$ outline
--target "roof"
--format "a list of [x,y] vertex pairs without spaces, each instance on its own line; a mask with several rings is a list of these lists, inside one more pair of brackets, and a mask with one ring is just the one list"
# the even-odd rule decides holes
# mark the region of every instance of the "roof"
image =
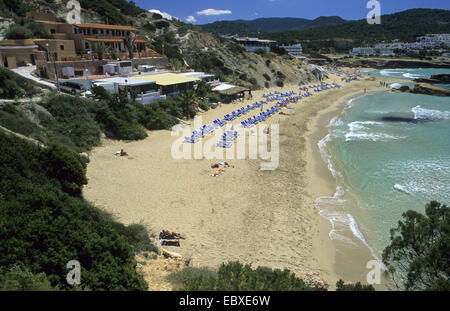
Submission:
[[[103,38],[98,38],[89,37],[85,38],[86,41],[95,42],[115,42],[119,43],[123,42],[123,38]],[[138,43],[145,43],[145,40],[141,39],[136,39],[135,42]]]
[[213,74],[202,72],[189,72],[185,73],[181,73],[181,75],[190,77],[205,78],[211,77],[215,77],[215,75]]
[[244,87],[236,86],[225,90],[219,91],[219,94],[224,95],[233,95],[241,93],[247,91],[249,91],[249,89]]
[[236,87],[236,86],[226,83],[222,83],[217,86],[213,88],[212,87],[212,91],[222,91],[230,89]]
[[91,23],[83,23],[79,24],[73,24],[77,27],[84,28],[93,28],[104,29],[121,30],[136,31],[137,29],[133,27],[129,26],[117,25],[97,24]]
[[110,78],[95,80],[94,83],[113,83],[121,85],[136,86],[150,84],[155,84],[155,80],[148,80],[144,81],[140,79],[131,78],[117,77],[112,77],[114,78]]
[[162,73],[164,74],[159,74],[145,75],[133,77],[135,79],[145,80],[150,81],[150,80],[155,81],[157,85],[166,86],[178,84],[182,84],[192,82],[200,81],[200,79],[196,78],[187,77],[179,74],[169,73]]

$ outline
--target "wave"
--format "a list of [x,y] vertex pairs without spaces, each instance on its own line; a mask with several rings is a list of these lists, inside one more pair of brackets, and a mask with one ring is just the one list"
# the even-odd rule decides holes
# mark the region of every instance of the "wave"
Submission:
[[399,184],[395,184],[394,187],[394,189],[398,191],[406,194],[411,195],[411,194],[405,186]]
[[365,140],[375,141],[386,140],[392,140],[401,139],[405,137],[392,136],[387,134],[381,133],[368,133],[366,125],[385,125],[381,122],[369,121],[356,121],[348,124],[349,132],[345,136],[346,141]]
[[386,268],[383,264],[381,259],[378,257],[373,249],[368,243],[358,228],[357,224],[355,220],[351,214],[347,214],[347,218],[348,217],[350,222],[349,226],[353,234],[369,249],[372,255],[378,262],[380,266],[383,270],[386,270]]
[[391,77],[395,77],[395,74],[404,74],[404,72],[395,71],[385,70],[381,70],[380,73],[382,76]]
[[[344,185],[343,176],[334,166],[330,155],[327,151],[327,145],[332,139],[332,135],[330,133],[317,143],[318,145],[322,159],[327,163],[329,171],[331,172],[337,184],[335,192],[333,196],[325,196],[317,198],[315,202],[315,205],[319,212],[319,215],[330,221],[332,228],[329,233],[329,237],[332,241],[336,239],[348,244],[356,245],[352,239],[340,233],[341,231],[345,231],[349,228],[353,235],[359,240],[368,248],[372,255],[378,262],[381,268],[385,269],[384,265],[372,247],[368,243],[359,229],[355,220],[351,214],[345,212],[344,205],[347,202],[343,198],[345,194],[345,189],[340,185]],[[380,125],[380,122],[366,121],[360,121],[359,124],[373,124]]]
[[411,79],[416,79],[425,77],[424,75],[418,74],[405,73],[404,72],[403,77]]
[[427,109],[423,108],[419,105],[411,109],[414,114],[414,119],[419,120],[419,119],[432,120],[446,120],[450,119],[450,111],[443,111]]

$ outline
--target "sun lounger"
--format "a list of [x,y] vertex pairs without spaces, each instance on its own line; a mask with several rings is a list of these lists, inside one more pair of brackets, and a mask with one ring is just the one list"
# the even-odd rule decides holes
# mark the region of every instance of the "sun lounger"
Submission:
[[197,143],[199,140],[199,138],[195,137],[187,137],[186,135],[185,140],[185,142],[190,143]]
[[230,141],[226,141],[220,140],[222,141],[217,142],[216,146],[218,147],[229,148],[232,146],[232,142]]

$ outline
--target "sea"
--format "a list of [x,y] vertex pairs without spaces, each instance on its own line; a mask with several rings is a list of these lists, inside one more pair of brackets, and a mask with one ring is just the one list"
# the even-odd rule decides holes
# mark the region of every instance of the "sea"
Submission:
[[[357,97],[348,100],[342,113],[331,120],[328,129],[328,135],[318,143],[322,157],[336,181],[336,191],[334,196],[317,198],[316,205],[321,215],[331,222],[332,229],[329,235],[332,240],[337,242],[337,250],[352,250],[363,248],[384,268],[381,259],[383,250],[390,242],[390,229],[396,227],[403,214],[408,210],[424,213],[426,204],[432,200],[436,200],[444,204],[450,205],[450,98],[442,97],[385,91]],[[438,73],[450,73],[450,69],[394,69],[364,72],[373,76],[406,79],[412,80],[407,84],[413,84],[412,79],[422,77],[426,78]],[[360,282],[365,282],[365,278],[359,277]]]

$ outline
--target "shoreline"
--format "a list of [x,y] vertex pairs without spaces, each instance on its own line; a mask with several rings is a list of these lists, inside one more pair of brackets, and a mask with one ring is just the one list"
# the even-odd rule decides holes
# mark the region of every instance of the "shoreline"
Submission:
[[[83,191],[84,198],[110,213],[119,221],[128,224],[141,222],[155,235],[162,229],[180,232],[187,236],[181,247],[173,250],[192,260],[192,266],[216,267],[224,262],[235,260],[260,266],[290,270],[306,280],[316,282],[323,278],[332,288],[342,273],[336,273],[334,246],[328,235],[331,227],[329,221],[320,216],[314,202],[317,194],[322,195],[332,188],[329,177],[315,169],[324,160],[313,153],[311,136],[318,130],[327,131],[329,120],[325,127],[318,121],[339,112],[339,103],[350,94],[359,93],[365,88],[379,89],[379,81],[392,79],[378,79],[374,81],[355,81],[336,90],[329,90],[291,105],[296,110],[290,115],[277,115],[269,120],[268,125],[280,122],[280,165],[276,171],[259,171],[259,160],[230,160],[234,168],[227,169],[225,174],[216,179],[211,177],[211,165],[217,161],[204,159],[176,161],[167,155],[174,140],[169,131],[152,131],[145,140],[134,142],[106,141],[92,151],[87,172],[89,182]],[[265,89],[254,93],[254,100],[225,105],[201,114],[205,124],[236,109],[260,99],[261,94],[272,91]],[[117,158],[112,155],[123,147],[131,155],[127,158]],[[298,90],[298,86],[286,86],[281,91]],[[333,77],[325,82],[333,82]]]

